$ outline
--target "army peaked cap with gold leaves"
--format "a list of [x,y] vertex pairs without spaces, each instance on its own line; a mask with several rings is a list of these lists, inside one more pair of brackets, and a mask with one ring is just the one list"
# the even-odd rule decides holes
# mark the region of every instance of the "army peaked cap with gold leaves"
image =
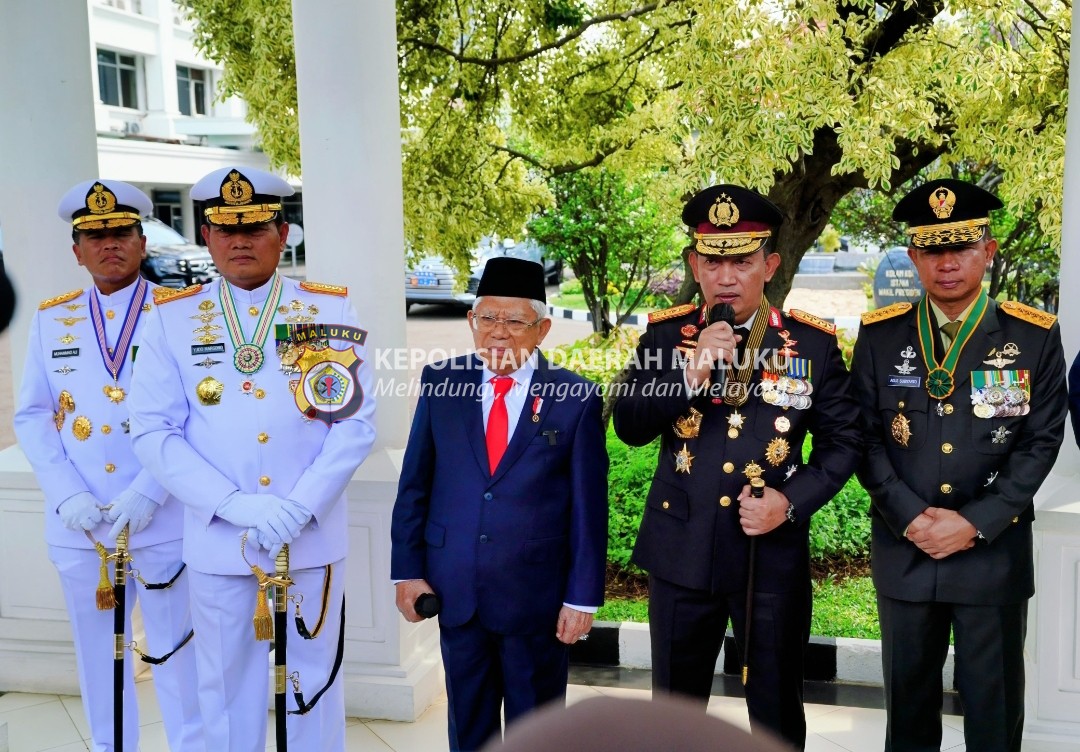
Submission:
[[204,217],[211,224],[221,226],[245,225],[269,222],[277,217],[282,208],[282,197],[292,195],[295,191],[285,180],[274,174],[253,168],[226,167],[215,170],[203,177],[191,189],[191,199],[203,202]]
[[989,222],[988,212],[1002,208],[1003,204],[996,196],[973,184],[963,181],[951,179],[940,179],[928,182],[911,191],[898,202],[892,214],[893,220],[907,223],[911,245],[915,248],[928,250],[966,245],[977,241],[982,237]]
[[751,254],[762,248],[783,221],[783,216],[779,208],[763,196],[752,190],[735,185],[722,184],[709,187],[699,192],[685,205],[682,215],[683,222],[694,229],[695,251],[701,255],[730,257]]

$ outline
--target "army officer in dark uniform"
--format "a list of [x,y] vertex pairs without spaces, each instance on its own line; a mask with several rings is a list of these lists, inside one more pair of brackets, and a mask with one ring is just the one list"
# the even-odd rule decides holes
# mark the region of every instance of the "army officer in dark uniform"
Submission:
[[[857,409],[832,325],[804,312],[780,313],[762,293],[780,263],[771,237],[783,219],[779,209],[762,196],[736,185],[717,185],[700,192],[685,207],[682,220],[696,231],[689,262],[704,297],[703,306],[686,305],[653,314],[638,346],[626,390],[614,406],[615,431],[629,445],[643,445],[661,437],[658,463],[632,560],[650,573],[650,623],[654,688],[708,700],[716,661],[729,620],[744,658],[750,541],[757,540],[746,694],[752,729],[767,728],[802,749],[806,731],[802,702],[803,651],[809,636],[811,605],[808,538],[810,516],[831,499],[851,475],[858,460]],[[813,433],[813,452],[804,463],[802,449],[807,432]],[[763,497],[750,496],[751,479],[764,480]],[[731,306],[734,326],[722,320],[721,304]]]
[[1024,713],[1024,646],[1028,598],[1034,593],[1032,546],[1033,496],[1052,467],[1062,441],[1066,411],[1065,364],[1056,317],[1014,302],[998,303],[985,294],[981,280],[998,246],[989,231],[988,211],[1002,207],[998,199],[974,185],[954,180],[935,180],[916,189],[899,201],[892,218],[909,223],[909,252],[926,293],[915,306],[902,302],[864,315],[851,370],[861,408],[866,457],[858,473],[872,500],[872,566],[882,631],[887,722],[886,752],[938,752],[941,739],[942,670],[953,631],[956,680],[965,712],[966,749],[982,752],[1020,751]]

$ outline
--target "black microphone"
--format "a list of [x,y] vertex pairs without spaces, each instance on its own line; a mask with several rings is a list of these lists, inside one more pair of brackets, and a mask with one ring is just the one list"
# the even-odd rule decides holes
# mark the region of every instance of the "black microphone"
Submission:
[[439,613],[441,606],[441,602],[438,596],[433,593],[424,593],[418,596],[414,604],[414,608],[417,614],[425,619],[433,617]]
[[[735,313],[733,307],[725,302],[711,306],[708,312],[708,322],[710,325],[714,323],[721,322],[727,323],[734,330],[734,317]],[[716,390],[718,384],[722,387],[725,381],[725,366],[723,360],[721,359],[714,364],[714,371],[712,379],[713,386],[710,391]],[[732,355],[734,360],[735,353],[733,351]]]

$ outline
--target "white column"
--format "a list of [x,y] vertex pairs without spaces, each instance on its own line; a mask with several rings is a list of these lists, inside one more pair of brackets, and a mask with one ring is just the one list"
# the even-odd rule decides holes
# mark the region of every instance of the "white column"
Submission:
[[[403,274],[403,221],[394,0],[327,0],[317,3],[293,0],[293,14],[303,169],[306,263],[308,280],[348,285],[363,328],[367,329],[369,353],[405,345]],[[351,483],[350,543],[347,628],[344,671],[347,710],[352,715],[414,721],[442,688],[436,625],[430,622],[415,626],[406,624],[396,611],[389,576],[389,522],[409,423],[407,397],[381,394],[377,405],[377,446]],[[379,381],[406,377],[405,372],[377,371]]]
[[[1027,646],[1026,740],[1080,744],[1080,553],[1080,454],[1070,426],[1053,472],[1037,494],[1035,523],[1036,595],[1030,606]],[[1066,360],[1069,367],[1080,348],[1080,304],[1069,294],[1080,286],[1080,109],[1069,108],[1067,123],[1060,281],[1061,301],[1059,316]],[[1073,37],[1070,61],[1069,92],[1071,102],[1080,103],[1080,42]],[[1074,29],[1080,21],[1080,9],[1075,4],[1071,12]]]
[[[58,218],[55,209],[61,196],[75,183],[98,175],[89,40],[87,0],[54,0],[45,14],[37,3],[4,3],[0,12],[0,45],[6,60],[19,63],[0,66],[0,98],[6,114],[0,118],[0,221],[4,230],[4,261],[18,291],[19,303],[10,338],[13,385],[17,393],[23,367],[28,326],[39,300],[88,285],[89,278],[73,259],[69,225]],[[48,690],[74,694],[78,692],[70,630],[58,582],[45,551],[42,494],[18,446],[0,452],[0,571],[6,574],[0,578],[0,690]]]

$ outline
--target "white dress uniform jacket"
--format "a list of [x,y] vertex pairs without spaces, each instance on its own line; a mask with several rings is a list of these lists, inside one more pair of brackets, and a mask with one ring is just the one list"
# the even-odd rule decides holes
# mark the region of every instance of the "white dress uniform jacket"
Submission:
[[[129,487],[160,504],[148,526],[128,539],[130,550],[182,538],[182,508],[136,459],[129,433],[129,399],[113,402],[103,389],[115,385],[103,362],[89,310],[92,287],[69,298],[69,294],[44,302],[31,323],[26,365],[14,425],[20,443],[35,472],[46,499],[46,541],[51,545],[72,548],[94,548],[85,535],[65,528],[56,512],[61,503],[79,492],[89,492],[104,506]],[[103,312],[114,311],[113,319],[104,318],[107,341],[112,346],[118,340],[126,311],[137,282],[109,296],[99,294]],[[154,285],[150,285],[117,385],[128,394],[140,340],[152,315]],[[112,524],[105,519],[90,533],[104,543]]]
[[[372,372],[363,343],[331,341],[332,349],[353,349],[362,361],[353,383],[344,386],[363,389],[363,403],[354,415],[330,424],[304,416],[293,388],[302,391],[308,374],[284,373],[275,350],[275,331],[272,327],[262,347],[265,360],[259,371],[246,376],[233,365],[234,347],[225,320],[220,297],[221,279],[156,306],[143,337],[131,396],[132,432],[136,453],[155,478],[183,502],[185,509],[184,559],[193,569],[210,574],[246,575],[251,573],[240,552],[240,529],[214,514],[232,492],[273,494],[297,502],[313,514],[311,520],[290,547],[290,567],[295,570],[322,566],[345,558],[348,527],[345,487],[375,441]],[[274,324],[309,323],[356,327],[357,319],[343,288],[303,284],[282,276],[283,289],[275,305]],[[274,278],[253,291],[231,288],[243,336],[251,339]],[[246,558],[269,572],[274,567],[266,552],[255,553],[249,544]],[[219,399],[199,399],[200,382],[204,393],[220,383]]]

